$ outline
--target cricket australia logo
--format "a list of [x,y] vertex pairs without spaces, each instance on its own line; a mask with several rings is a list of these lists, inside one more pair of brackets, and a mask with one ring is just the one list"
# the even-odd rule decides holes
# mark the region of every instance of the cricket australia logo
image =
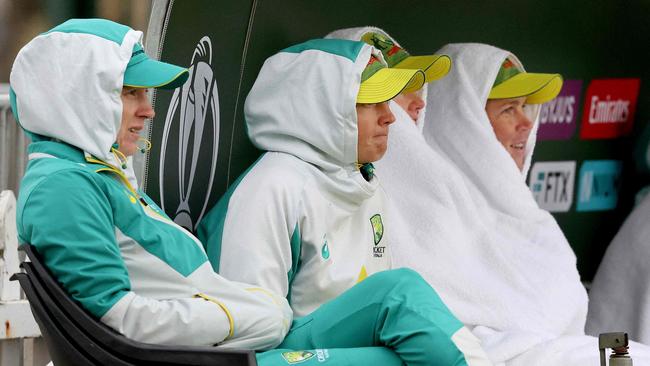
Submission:
[[169,213],[174,222],[193,231],[205,213],[214,181],[216,169],[219,137],[219,113],[218,90],[212,67],[212,47],[210,37],[204,36],[197,44],[192,56],[188,79],[183,86],[175,90],[168,108],[163,131],[160,157],[159,184],[161,195],[161,208]]
[[282,353],[282,356],[287,363],[290,364],[295,364],[303,362],[308,360],[314,357],[315,355],[314,353],[307,351],[289,351],[291,352],[286,352]]
[[374,257],[383,257],[385,250],[385,246],[379,246],[379,244],[383,238],[384,228],[381,216],[380,214],[374,214],[370,219],[370,221],[373,232],[374,243],[373,254]]

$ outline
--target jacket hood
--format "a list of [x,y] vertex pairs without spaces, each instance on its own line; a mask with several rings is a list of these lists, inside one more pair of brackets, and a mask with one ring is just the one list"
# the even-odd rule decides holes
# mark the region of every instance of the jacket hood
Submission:
[[266,60],[245,102],[245,117],[249,136],[254,145],[261,150],[290,154],[315,167],[316,180],[330,198],[342,203],[356,205],[373,195],[379,184],[377,179],[365,180],[357,167],[357,148],[358,138],[356,100],[361,81],[361,75],[373,53],[381,53],[363,42],[333,39],[316,39],[285,49]]
[[255,146],[263,150],[289,153],[324,170],[356,169],[358,132],[357,127],[356,100],[361,80],[361,75],[371,55],[372,47],[362,42],[332,39],[316,39],[286,49],[266,60],[245,102],[245,114],[249,137]]
[[122,165],[111,152],[111,147],[115,142],[121,122],[122,112],[121,92],[123,85],[124,74],[135,44],[141,42],[142,32],[107,20],[97,19],[72,19],[35,38],[22,48],[15,59],[10,76],[12,107],[17,121],[33,140],[58,140],[81,149],[88,156],[93,156],[118,168]]
[[[523,71],[522,63],[510,52],[489,45],[488,44],[448,44],[436,53],[448,54],[454,61],[454,66],[446,77],[428,86],[427,119],[423,132],[425,138],[430,145],[445,155],[468,176],[471,181],[476,184],[493,203],[507,212],[520,213],[522,209],[529,209],[537,213],[535,201],[528,198],[531,194],[524,182],[531,162],[532,153],[535,145],[539,111],[539,105],[527,105],[525,110],[534,124],[525,147],[526,157],[522,172],[518,169],[513,159],[498,140],[485,111],[487,99],[501,64],[507,58],[511,59],[514,65]],[[513,194],[526,198],[513,203]]]
[[361,38],[367,33],[371,32],[380,34],[389,39],[395,44],[401,47],[401,46],[398,42],[382,29],[372,26],[363,26],[361,27],[357,27],[341,29],[331,32],[324,37],[327,39],[344,39],[356,41],[361,41]]

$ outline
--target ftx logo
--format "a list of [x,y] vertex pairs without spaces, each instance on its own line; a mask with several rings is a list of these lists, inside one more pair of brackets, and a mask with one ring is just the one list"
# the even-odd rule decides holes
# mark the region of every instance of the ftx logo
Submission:
[[576,165],[575,161],[555,161],[553,162],[538,162],[533,165],[530,176],[529,186],[535,199],[540,207],[550,212],[568,212],[572,204],[575,178],[575,171]]

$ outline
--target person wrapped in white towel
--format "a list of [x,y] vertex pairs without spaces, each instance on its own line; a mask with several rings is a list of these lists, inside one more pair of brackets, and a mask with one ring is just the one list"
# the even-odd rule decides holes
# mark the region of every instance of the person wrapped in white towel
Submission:
[[[587,307],[587,296],[576,267],[576,257],[557,223],[549,213],[539,208],[525,182],[535,144],[539,104],[554,98],[563,85],[560,74],[527,74],[518,59],[510,52],[483,44],[449,44],[435,53],[450,55],[454,62],[449,75],[428,87],[425,119],[422,133],[405,110],[393,104],[396,121],[391,127],[388,152],[376,165],[382,173],[382,185],[395,208],[394,218],[402,227],[393,231],[393,266],[414,268],[434,287],[453,312],[481,339],[491,361],[500,365],[598,365],[598,343],[596,338],[584,335]],[[641,364],[647,352],[643,345],[632,344],[632,352],[635,362]]]
[[644,343],[650,343],[650,289],[647,282],[650,277],[650,266],[648,266],[648,258],[650,254],[650,195],[646,195],[635,208],[623,224],[609,246],[594,278],[590,292],[590,299],[587,325],[586,329],[588,333],[595,335],[605,329],[624,329],[628,332],[631,339]]

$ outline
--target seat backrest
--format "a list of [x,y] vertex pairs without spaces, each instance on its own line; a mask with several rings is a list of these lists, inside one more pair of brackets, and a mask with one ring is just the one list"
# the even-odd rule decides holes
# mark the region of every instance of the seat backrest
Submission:
[[61,312],[46,299],[42,298],[31,279],[31,269],[23,267],[30,272],[22,273],[16,273],[11,279],[18,280],[29,301],[32,312],[47,346],[48,350],[53,362],[57,365],[95,365],[99,364],[89,356],[79,344],[79,342],[86,343],[88,342],[84,334],[73,336],[67,333],[66,328],[61,322],[70,321],[61,316]]
[[[39,323],[41,330],[53,328],[48,335],[43,334],[49,348],[57,349],[51,351],[56,364],[66,364],[71,360],[66,358],[57,363],[54,354],[58,351],[61,336],[72,344],[72,349],[82,357],[87,358],[91,364],[131,365],[139,364],[176,365],[227,365],[256,366],[255,351],[224,351],[213,347],[161,346],[132,341],[98,321],[84,310],[80,305],[70,298],[64,290],[43,265],[40,257],[31,245],[26,244],[21,247],[29,256],[31,263],[22,263],[26,274],[18,276],[22,286],[30,289],[30,293],[24,291],[33,307],[41,306],[43,310],[35,309],[35,317],[40,318]],[[68,357],[70,352],[66,352],[60,358]],[[83,364],[72,358],[73,364]]]

